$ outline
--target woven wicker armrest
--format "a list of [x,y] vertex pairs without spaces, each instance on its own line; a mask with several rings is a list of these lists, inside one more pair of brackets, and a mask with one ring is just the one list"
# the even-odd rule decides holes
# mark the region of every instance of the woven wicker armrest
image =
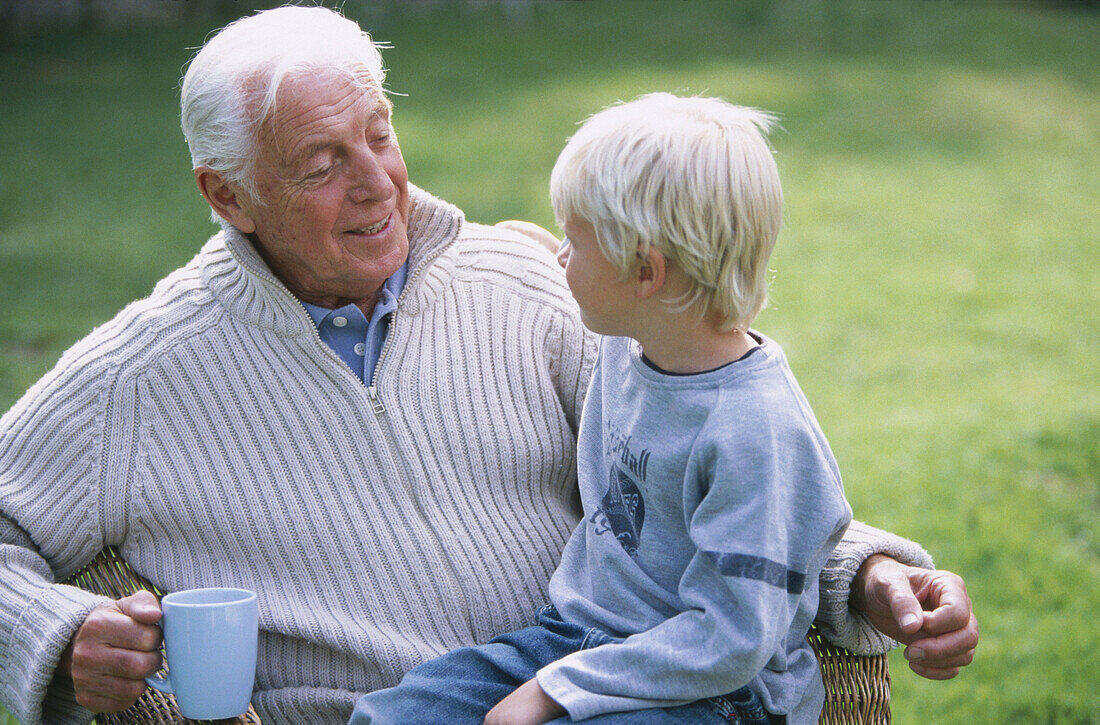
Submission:
[[887,655],[867,656],[855,655],[828,642],[816,627],[811,627],[807,637],[818,658],[825,689],[825,702],[818,725],[887,725],[891,722],[890,703],[890,679]]
[[[87,565],[72,575],[64,583],[116,599],[124,597],[143,589],[152,592],[159,598],[164,594],[149,582],[135,573],[113,547],[107,547]],[[219,723],[225,725],[260,725],[261,721],[251,707],[245,714],[237,718],[207,721],[197,721],[184,718],[176,705],[175,698],[148,687],[133,707],[120,713],[96,715],[96,725],[175,725],[201,723]]]

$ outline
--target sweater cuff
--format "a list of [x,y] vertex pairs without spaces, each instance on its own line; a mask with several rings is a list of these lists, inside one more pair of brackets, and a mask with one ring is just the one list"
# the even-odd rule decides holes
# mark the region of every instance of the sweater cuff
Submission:
[[900,644],[876,630],[863,613],[850,607],[849,602],[852,583],[860,567],[873,554],[883,554],[910,566],[933,569],[934,565],[931,556],[916,543],[853,519],[844,537],[830,557],[820,576],[820,601],[816,624],[829,641],[858,655],[875,655],[884,653]]
[[23,725],[35,725],[41,722],[63,725],[85,725],[93,720],[93,713],[77,704],[71,681],[66,677],[55,674],[61,655],[91,610],[108,599],[67,585],[47,585],[34,591],[33,597],[25,599],[11,633],[4,670],[2,699],[9,710]]

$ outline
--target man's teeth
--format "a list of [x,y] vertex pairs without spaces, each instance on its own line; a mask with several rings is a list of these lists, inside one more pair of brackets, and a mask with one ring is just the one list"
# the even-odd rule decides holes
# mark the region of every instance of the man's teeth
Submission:
[[390,217],[388,215],[387,217],[367,227],[353,231],[352,233],[367,235],[374,234],[382,230],[388,222]]

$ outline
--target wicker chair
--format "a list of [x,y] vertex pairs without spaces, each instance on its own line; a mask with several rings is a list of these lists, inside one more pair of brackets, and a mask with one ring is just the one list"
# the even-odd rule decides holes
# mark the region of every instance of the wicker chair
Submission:
[[828,642],[816,627],[811,627],[807,637],[816,654],[821,667],[826,695],[819,725],[889,725],[891,721],[890,704],[890,679],[887,655],[867,656],[855,655]]
[[[812,628],[807,637],[821,664],[827,699],[818,725],[888,725],[891,720],[889,705],[890,695],[890,680],[886,656],[856,656],[827,642],[816,628]],[[160,597],[163,593],[133,571],[114,548],[108,547],[91,562],[68,579],[66,583],[112,598],[121,598],[142,589],[150,591]],[[252,709],[239,718],[215,721],[193,721],[182,717],[173,698],[148,687],[144,694],[133,707],[122,713],[97,715],[96,722],[100,725],[174,725],[204,722],[222,723],[226,725],[260,725],[260,719]]]

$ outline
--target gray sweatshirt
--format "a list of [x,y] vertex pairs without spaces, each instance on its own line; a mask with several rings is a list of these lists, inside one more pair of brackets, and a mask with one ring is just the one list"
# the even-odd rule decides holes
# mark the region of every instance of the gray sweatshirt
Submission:
[[805,636],[818,608],[818,575],[851,519],[835,460],[778,344],[760,336],[762,346],[741,360],[707,373],[684,376],[664,374],[646,364],[636,343],[626,338],[605,338],[584,409],[579,436],[578,472],[585,517],[572,536],[550,584],[550,598],[566,621],[599,628],[621,641],[578,652],[541,669],[537,680],[577,720],[602,713],[682,704],[752,686],[772,713],[787,714],[790,723],[817,723],[824,695],[817,662]]

